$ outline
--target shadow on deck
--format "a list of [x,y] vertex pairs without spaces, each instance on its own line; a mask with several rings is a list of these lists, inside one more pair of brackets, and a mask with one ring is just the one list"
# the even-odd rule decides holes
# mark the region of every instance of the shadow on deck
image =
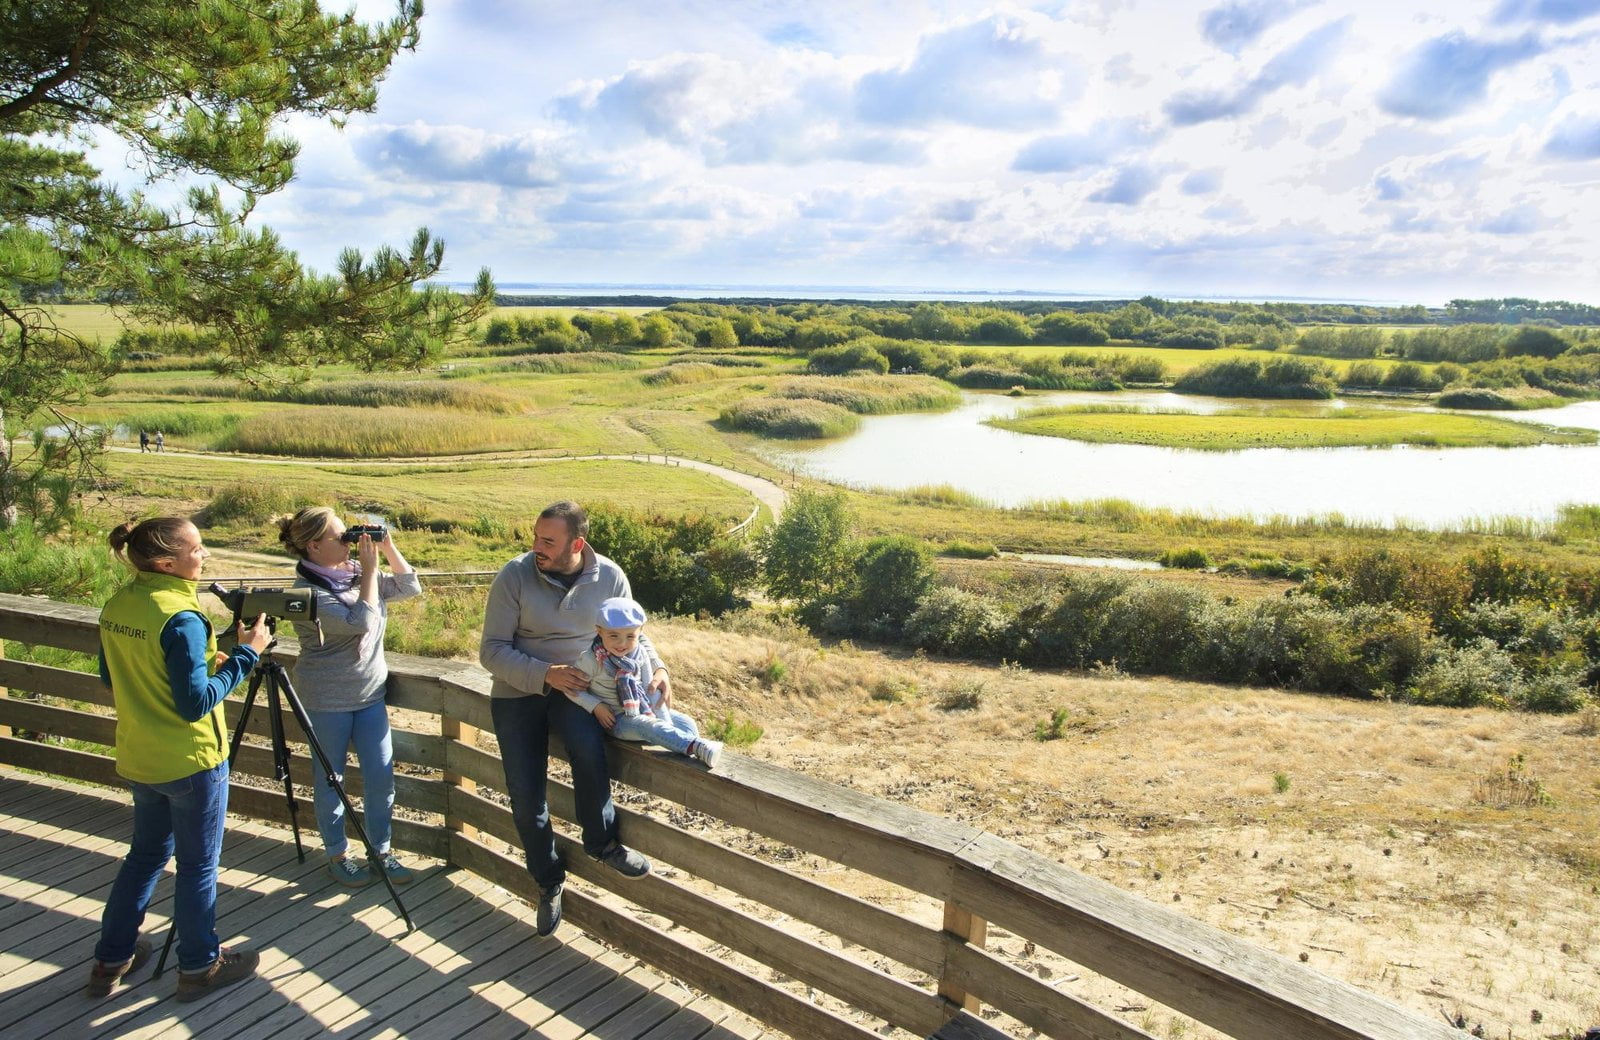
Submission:
[[[230,816],[219,876],[218,929],[225,943],[257,950],[262,956],[259,976],[188,1005],[175,1002],[175,964],[158,980],[147,966],[107,998],[93,1000],[82,994],[104,900],[126,846],[132,816],[125,795],[0,770],[0,1037],[79,1040],[207,1035],[282,1040],[317,1037],[507,1038],[522,1036],[616,1040],[727,1040],[764,1035],[751,1021],[587,937],[567,923],[557,937],[537,938],[531,909],[514,896],[462,869],[429,864],[401,894],[417,928],[409,935],[382,885],[352,892],[331,880],[316,847],[299,864],[288,831]],[[170,869],[157,891],[144,930],[158,946],[166,935],[172,888]]]

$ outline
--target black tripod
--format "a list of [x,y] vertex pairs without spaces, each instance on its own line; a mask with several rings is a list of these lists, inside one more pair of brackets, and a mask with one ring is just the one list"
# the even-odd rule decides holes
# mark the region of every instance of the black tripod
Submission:
[[[282,720],[282,704],[287,703],[327,781],[344,806],[346,820],[353,825],[366,852],[370,870],[383,881],[410,933],[415,927],[398,893],[383,867],[382,856],[371,842],[331,762],[314,733],[310,719],[283,665],[271,655],[277,644],[274,634],[252,675],[231,742],[229,755],[230,771],[248,725],[258,690],[265,684],[274,764],[274,779],[282,781],[299,863],[305,860],[298,819],[298,804],[289,770],[290,757]],[[176,935],[176,927],[171,927],[152,976],[160,977]],[[275,619],[269,617],[267,625],[272,626]]]

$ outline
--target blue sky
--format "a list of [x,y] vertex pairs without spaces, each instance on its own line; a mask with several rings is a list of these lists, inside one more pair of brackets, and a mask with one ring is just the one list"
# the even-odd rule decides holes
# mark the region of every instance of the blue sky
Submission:
[[[327,270],[343,245],[403,244],[420,224],[447,240],[451,279],[467,280],[484,264],[502,281],[799,284],[1376,299],[1438,303],[1455,296],[1522,295],[1600,302],[1600,0],[1361,1],[1233,0],[1209,6],[1164,0],[1083,0],[1002,7],[952,2],[630,0],[590,5],[512,0],[430,0],[418,52],[400,56],[374,112],[340,130],[307,122],[289,128],[304,144],[297,180],[258,211],[310,265]],[[380,16],[388,5],[362,0],[361,15]]]

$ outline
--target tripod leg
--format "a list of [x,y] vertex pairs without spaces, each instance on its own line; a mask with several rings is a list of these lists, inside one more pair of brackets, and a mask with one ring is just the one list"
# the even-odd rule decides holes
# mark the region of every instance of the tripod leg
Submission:
[[152,978],[160,978],[169,955],[174,943],[177,932],[176,927],[176,915],[174,911],[174,919],[170,922],[165,942],[152,974]]
[[315,734],[309,716],[287,677],[281,677],[283,687],[282,691],[296,720],[302,728],[315,759],[321,766],[331,789],[336,793],[345,809],[346,818],[354,827],[367,854],[369,866],[383,882],[406,925],[408,932],[413,931],[415,927],[394,885],[383,868],[382,857],[371,842],[362,823],[356,817],[354,808],[328,757]]
[[256,695],[264,676],[264,671],[259,669],[252,674],[242,706],[241,712],[230,745],[229,755],[230,773],[248,723],[255,701]]
[[289,766],[290,758],[283,727],[280,700],[281,686],[288,681],[281,665],[274,661],[269,663],[266,669],[267,701],[270,718],[276,779],[282,781],[299,863],[304,863],[306,858],[298,821],[298,802],[293,787]]

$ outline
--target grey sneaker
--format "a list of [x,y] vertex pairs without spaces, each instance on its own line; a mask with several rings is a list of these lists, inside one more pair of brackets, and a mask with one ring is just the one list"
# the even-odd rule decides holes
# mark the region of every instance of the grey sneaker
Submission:
[[723,747],[722,742],[703,738],[698,738],[691,749],[691,756],[704,763],[708,768],[714,768],[719,760]]
[[329,861],[328,870],[331,876],[342,885],[353,888],[360,888],[371,884],[375,879],[366,865],[347,858]]
[[176,999],[181,1002],[193,1001],[216,989],[247,979],[254,975],[259,962],[259,954],[253,951],[237,952],[222,950],[215,961],[204,971],[192,973],[180,972],[177,987]]
[[541,888],[537,909],[536,922],[536,931],[539,936],[551,935],[558,927],[562,919],[562,904],[563,884],[559,883],[548,888]]
[[92,966],[90,979],[84,990],[88,997],[104,997],[110,994],[124,976],[141,968],[148,962],[153,952],[152,944],[141,936],[136,939],[134,953],[130,960],[114,965],[96,961]]
[[650,873],[650,863],[645,857],[618,842],[614,842],[607,850],[595,858],[627,879],[639,879]]
[[414,872],[402,864],[392,852],[383,853],[382,863],[384,872],[390,882],[397,885],[410,883],[414,878]]

